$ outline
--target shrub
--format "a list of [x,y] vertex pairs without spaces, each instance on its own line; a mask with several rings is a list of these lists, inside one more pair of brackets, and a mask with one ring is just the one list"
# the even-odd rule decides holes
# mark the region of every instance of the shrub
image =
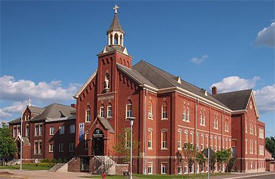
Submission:
[[43,163],[50,163],[52,162],[48,159],[44,159],[40,161]]

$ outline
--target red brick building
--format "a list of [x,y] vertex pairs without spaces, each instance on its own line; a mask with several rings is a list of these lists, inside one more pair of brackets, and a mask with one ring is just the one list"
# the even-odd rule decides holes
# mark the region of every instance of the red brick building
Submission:
[[[23,123],[22,137],[23,139],[23,162],[32,162],[37,159],[37,160],[44,159],[58,159],[67,160],[74,156],[75,136],[75,108],[59,104],[52,104],[43,108],[32,106],[27,105],[27,106],[22,115],[23,119],[22,123]],[[18,136],[21,130],[21,118],[18,118],[9,122],[9,127],[12,132],[12,136],[16,139],[18,148],[20,150],[20,139]],[[20,158],[20,153],[19,151],[15,158]]]

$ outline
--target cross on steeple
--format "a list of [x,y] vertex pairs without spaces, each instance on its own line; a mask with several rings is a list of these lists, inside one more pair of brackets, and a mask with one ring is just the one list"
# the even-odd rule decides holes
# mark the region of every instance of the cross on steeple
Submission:
[[118,12],[118,7],[119,9],[118,5],[115,5],[113,9],[114,9],[114,13],[117,14]]

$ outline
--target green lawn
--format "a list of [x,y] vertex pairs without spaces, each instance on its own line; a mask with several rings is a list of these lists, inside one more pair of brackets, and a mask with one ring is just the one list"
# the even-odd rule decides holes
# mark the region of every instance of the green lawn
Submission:
[[[192,174],[188,175],[135,175],[134,174],[133,179],[175,179],[198,178],[207,178],[207,174]],[[130,177],[128,176],[108,176],[105,178],[110,179],[127,179]],[[216,174],[211,174],[211,176],[224,175],[230,175],[230,173],[214,173]],[[89,177],[86,178],[89,178],[101,179],[101,176],[93,176]]]
[[[48,170],[56,164],[54,163],[39,163],[37,164],[31,163],[29,164],[23,164],[22,168],[26,170]],[[0,169],[19,169],[20,167],[20,165],[15,165],[11,166],[0,166]]]

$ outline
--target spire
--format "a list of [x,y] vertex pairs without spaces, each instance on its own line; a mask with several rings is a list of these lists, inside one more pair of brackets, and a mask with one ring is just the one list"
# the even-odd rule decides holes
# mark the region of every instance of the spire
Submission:
[[29,96],[28,101],[28,102],[27,106],[31,106],[31,100]]
[[117,13],[118,15],[118,8],[119,8],[116,4],[113,9],[114,9],[114,17],[111,25],[107,31],[107,34],[113,31],[119,31],[123,33],[124,33],[124,32],[120,24],[119,19]]

